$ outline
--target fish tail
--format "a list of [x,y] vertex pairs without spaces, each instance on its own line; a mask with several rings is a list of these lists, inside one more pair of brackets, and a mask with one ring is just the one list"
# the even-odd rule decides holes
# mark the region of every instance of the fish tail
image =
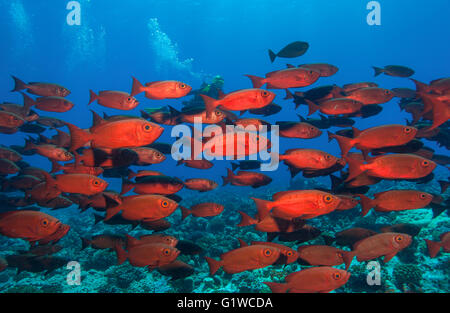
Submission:
[[446,181],[439,180],[438,182],[441,188],[441,194],[445,193],[445,192],[448,188],[449,187],[449,183]]
[[216,107],[220,104],[220,101],[206,95],[201,94],[200,96],[202,97],[205,103],[206,112],[207,116],[211,116],[211,115]]
[[13,90],[11,90],[11,92],[23,90],[23,89],[27,89],[30,87],[27,84],[18,78],[12,75],[10,76],[14,79],[15,85]]
[[248,226],[257,224],[257,220],[251,217],[247,214],[241,211],[238,212],[241,214],[241,220],[239,224],[236,225],[239,227]]
[[94,222],[94,226],[95,225],[99,223],[105,219],[100,215],[98,214],[94,214],[94,220],[95,218]]
[[309,110],[308,115],[309,116],[316,112],[318,109],[319,111],[319,106],[313,102],[307,99],[305,99],[305,100],[308,105]]
[[232,178],[234,175],[232,171],[233,170],[231,170],[227,168],[227,176],[222,176],[223,181],[223,185],[221,186],[224,186],[231,182]]
[[437,255],[441,247],[441,243],[425,239],[430,257],[433,258]]
[[286,96],[283,98],[284,100],[293,99],[294,97],[292,93],[289,89],[285,89],[286,93]]
[[268,49],[268,53],[271,61],[271,63],[273,63],[276,57],[276,54],[270,49]]
[[82,249],[80,250],[83,250],[88,247],[91,243],[90,240],[89,240],[85,238],[81,237],[82,245]]
[[27,151],[32,150],[36,148],[36,144],[29,139],[26,139],[25,142],[24,151]]
[[115,247],[116,252],[117,256],[118,262],[119,265],[124,263],[128,257],[127,253],[118,242],[117,244],[116,242]]
[[105,196],[106,206],[106,214],[104,219],[102,220],[105,221],[106,221],[110,219],[122,210],[120,204],[111,198],[107,196]]
[[120,194],[122,195],[132,190],[135,186],[133,182],[129,180],[125,179],[123,179],[122,182],[122,187],[121,192]]
[[356,160],[352,158],[346,157],[344,157],[344,158],[349,166],[349,174],[345,181],[346,182],[347,182],[353,179],[366,171],[366,169],[364,164],[362,161]]
[[23,92],[20,91],[23,97],[24,108],[27,110],[28,110],[37,103],[36,102],[33,98],[32,98]]
[[357,254],[353,251],[342,251],[342,256],[345,266],[345,270],[348,270],[353,260],[356,255]]
[[91,90],[89,90],[90,94],[90,98],[88,104],[89,105],[93,102],[97,100],[98,100],[98,95],[97,97],[96,93]]
[[56,186],[57,184],[56,185],[56,180],[48,173],[46,171],[42,171],[42,173],[45,177],[45,181],[48,186]]
[[360,202],[361,204],[361,216],[366,216],[369,211],[374,207],[374,200],[373,200],[366,196],[362,194],[358,194],[357,196],[359,196],[361,200]]
[[69,129],[71,138],[71,142],[70,151],[75,151],[80,148],[84,146],[84,145],[92,140],[92,136],[91,134],[72,124],[66,122],[65,124]]
[[338,187],[342,184],[343,180],[340,178],[334,175],[330,174],[331,185],[331,189],[333,192],[337,190]]
[[58,172],[62,170],[62,166],[57,162],[55,160],[51,160],[52,165],[52,169],[51,169],[50,173],[53,173]]
[[384,72],[384,69],[382,68],[377,67],[373,66],[372,67],[374,70],[374,75],[375,77],[378,76]]
[[346,156],[352,147],[353,147],[354,143],[353,139],[351,138],[346,137],[334,134],[328,131],[328,139],[329,143],[332,139],[336,139],[337,140],[341,150],[341,154],[342,156]]
[[135,177],[136,177],[137,174],[131,170],[130,171],[128,177],[129,181],[130,180]]
[[289,288],[287,284],[285,283],[266,282],[262,282],[265,284],[271,289],[272,293],[285,293],[287,292]]
[[271,201],[255,198],[251,197],[252,201],[253,199],[257,207],[258,213],[258,218],[260,221],[264,219],[269,213],[273,207],[273,203]]
[[181,211],[182,215],[182,220],[183,220],[188,216],[192,214],[192,212],[188,209],[186,207],[180,206]]
[[247,77],[252,81],[253,87],[254,88],[261,88],[266,82],[265,83],[265,78],[260,77],[252,75],[243,75]]
[[131,78],[133,79],[132,86],[132,90],[130,95],[133,96],[134,96],[140,93],[145,91],[145,86],[144,86],[134,77]]
[[223,265],[223,261],[218,261],[209,257],[205,257],[205,259],[207,262],[209,266],[210,270],[210,274],[211,276],[215,274]]
[[239,164],[231,162],[232,169],[233,173],[239,166]]

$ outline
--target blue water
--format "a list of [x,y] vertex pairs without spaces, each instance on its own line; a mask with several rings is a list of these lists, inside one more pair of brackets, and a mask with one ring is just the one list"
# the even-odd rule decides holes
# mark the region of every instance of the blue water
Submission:
[[[371,66],[383,66],[389,64],[405,65],[415,70],[414,78],[426,82],[449,75],[450,71],[450,44],[447,33],[450,2],[446,0],[423,1],[413,0],[381,1],[381,26],[369,26],[366,21],[368,1],[338,1],[318,0],[288,1],[265,0],[255,1],[222,0],[168,1],[78,1],[81,6],[81,25],[67,25],[67,1],[51,1],[1,0],[0,5],[0,35],[2,46],[0,53],[0,101],[22,103],[21,94],[9,92],[13,87],[12,74],[27,81],[55,82],[69,88],[72,92],[67,98],[76,104],[73,109],[65,113],[41,112],[46,116],[61,118],[82,128],[91,127],[91,114],[88,109],[113,115],[123,112],[93,104],[88,107],[89,91],[114,90],[131,91],[131,75],[143,82],[172,79],[182,81],[197,89],[204,82],[210,82],[214,76],[221,75],[225,81],[224,92],[251,87],[251,82],[244,74],[263,76],[267,72],[284,68],[287,63],[329,63],[339,67],[338,73],[332,77],[321,78],[314,85],[299,90],[330,84],[342,85],[362,81],[374,81],[384,88],[406,87],[415,88],[411,80],[381,75],[375,78]],[[169,157],[166,161],[148,168],[184,179],[194,177],[210,178],[220,183],[230,165],[228,161],[216,161],[213,170],[201,171],[184,167],[175,167],[176,162]],[[383,110],[380,114],[366,119],[356,118],[355,127],[362,129],[383,124],[398,123],[404,124],[410,115],[399,110],[397,97],[388,103],[382,104]],[[280,138],[280,152],[293,148],[318,148],[339,157],[340,151],[336,141],[329,143],[325,134],[318,138],[310,140]],[[266,49],[278,51],[287,44],[297,40],[307,41],[311,47],[305,55],[295,59],[278,58],[271,64]],[[284,90],[274,90],[277,95],[275,102],[283,107],[282,112],[263,119],[269,122],[296,120],[295,112],[306,116],[308,107],[302,106],[295,111],[291,100],[283,100]],[[181,109],[181,99],[165,100],[150,100],[139,94],[140,106],[123,114],[139,114],[139,109],[169,105]],[[290,175],[286,166],[281,164],[277,171],[267,173],[281,189],[290,184]],[[0,142],[5,145],[22,145],[29,134],[19,133],[12,135],[0,134]],[[50,171],[51,163],[41,156],[27,156],[23,159],[33,165]],[[448,151],[427,140],[426,145],[440,154],[448,155]],[[245,194],[251,187],[225,187],[228,192]],[[158,141],[171,143],[170,127],[165,126],[165,131]],[[120,179],[107,179],[112,189],[120,190]],[[445,179],[448,171],[439,165],[434,173]],[[329,178],[317,178],[319,183],[329,187]],[[76,214],[76,210],[67,209],[68,214]],[[331,133],[341,128],[330,128]],[[44,135],[55,133],[47,130]],[[435,181],[433,189],[439,188]],[[243,117],[252,116],[247,112]]]

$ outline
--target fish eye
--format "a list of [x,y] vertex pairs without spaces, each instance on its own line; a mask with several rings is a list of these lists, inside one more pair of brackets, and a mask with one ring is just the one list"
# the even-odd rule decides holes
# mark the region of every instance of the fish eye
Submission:
[[165,200],[161,202],[161,206],[164,208],[168,207],[169,204],[167,200],[166,202]]
[[215,111],[215,114],[218,116],[222,115],[222,112],[220,111]]
[[269,96],[269,92],[267,91],[262,91],[262,96],[265,97]]
[[309,73],[311,76],[313,73],[313,71],[311,69]]
[[146,131],[151,131],[152,130],[152,126],[149,124],[145,124],[143,128],[145,132]]
[[405,128],[404,129],[404,130],[405,133],[409,133],[413,130],[411,128],[407,127]]
[[131,101],[131,98],[129,97],[128,96],[127,101]]
[[162,156],[162,154],[161,153],[157,153],[155,154],[156,158],[161,158]]
[[186,88],[186,84],[182,83],[178,86],[182,89]]
[[324,200],[326,203],[330,203],[332,201],[333,197],[330,195],[325,195],[324,198]]
[[338,254],[336,254],[338,258],[342,258],[343,257],[342,253],[338,252],[336,253]]
[[335,272],[333,275],[333,277],[335,280],[339,280],[341,278],[341,274],[339,272]]
[[293,256],[293,252],[292,251],[288,251],[287,254],[288,257]]
[[420,194],[420,198],[425,199],[426,198],[426,194]]
[[93,183],[96,187],[97,186],[100,184],[100,181],[96,180],[94,180]]
[[270,249],[264,249],[263,254],[268,257],[272,255],[272,250]]
[[163,250],[163,254],[167,256],[170,255],[170,250],[166,248],[166,249]]
[[425,167],[429,166],[430,162],[426,160],[423,160],[421,163],[421,165]]
[[388,95],[390,94],[390,91],[389,90],[385,90],[385,94]]
[[50,224],[49,223],[48,219],[44,219],[41,221],[41,225],[44,227],[46,227]]
[[310,127],[310,130],[313,131],[314,129],[314,127]]
[[397,242],[402,242],[403,240],[403,236],[402,235],[398,235],[393,239]]

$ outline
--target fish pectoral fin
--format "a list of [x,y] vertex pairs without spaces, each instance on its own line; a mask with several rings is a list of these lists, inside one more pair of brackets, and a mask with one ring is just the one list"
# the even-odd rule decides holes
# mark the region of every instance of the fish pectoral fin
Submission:
[[385,263],[389,262],[397,253],[397,251],[394,252],[389,254],[387,254],[385,255],[383,261]]

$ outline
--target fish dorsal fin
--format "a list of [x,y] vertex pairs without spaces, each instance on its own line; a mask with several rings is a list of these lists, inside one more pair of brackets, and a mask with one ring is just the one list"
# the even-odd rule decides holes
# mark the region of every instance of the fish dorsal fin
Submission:
[[96,127],[102,125],[106,123],[105,119],[104,119],[98,114],[95,111],[91,110],[92,114],[92,127]]
[[354,127],[352,127],[353,133],[353,138],[355,138],[359,136],[361,132],[360,130]]
[[126,235],[127,243],[127,247],[128,249],[132,247],[137,246],[140,244],[140,240],[137,239],[127,234]]
[[248,245],[245,241],[240,238],[238,238],[239,244],[240,244],[240,248],[248,246]]

